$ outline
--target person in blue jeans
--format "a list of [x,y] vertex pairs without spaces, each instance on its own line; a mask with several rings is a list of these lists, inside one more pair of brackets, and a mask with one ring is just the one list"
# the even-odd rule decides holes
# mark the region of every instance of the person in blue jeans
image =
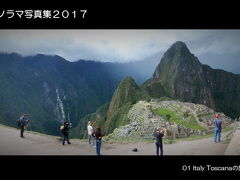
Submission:
[[100,127],[97,127],[95,131],[94,133],[93,131],[93,136],[95,137],[96,141],[96,154],[99,155],[100,155],[101,144],[102,138],[102,137],[105,135],[101,133],[101,131]]
[[156,154],[159,155],[159,148],[160,150],[160,155],[163,156],[163,148],[162,137],[165,136],[166,136],[167,132],[166,128],[162,128],[162,129],[159,127],[158,127],[155,133],[154,134],[154,135],[156,139],[156,144],[155,142],[156,146]]
[[216,114],[215,118],[216,117],[213,122],[214,124],[214,141],[216,144],[218,139],[218,143],[220,143],[221,137],[222,122],[219,118],[221,116],[219,114]]

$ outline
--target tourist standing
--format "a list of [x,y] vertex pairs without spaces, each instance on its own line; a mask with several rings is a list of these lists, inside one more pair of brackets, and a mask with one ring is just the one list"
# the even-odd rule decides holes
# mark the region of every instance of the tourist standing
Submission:
[[64,127],[62,129],[63,138],[62,145],[65,145],[65,141],[67,141],[68,144],[71,144],[69,140],[69,131],[71,127],[71,122],[70,124],[67,120],[66,123],[65,121],[63,125]]
[[95,132],[93,132],[93,136],[95,137],[96,141],[96,154],[99,155],[100,155],[100,151],[101,147],[102,137],[105,135],[101,133],[101,131],[100,127],[97,127]]
[[92,123],[93,122],[89,121],[87,126],[88,136],[89,144],[92,146],[96,145],[95,144],[95,139],[93,135],[93,130]]
[[220,118],[220,114],[216,114],[216,116],[214,117],[216,117],[213,122],[214,124],[214,142],[216,143],[220,143],[221,137],[222,122],[219,118]]
[[23,136],[24,132],[25,128],[26,129],[27,124],[29,121],[27,117],[27,114],[25,114],[21,115],[21,117],[19,119],[18,124],[20,128],[20,137],[23,138],[24,138],[24,134]]
[[155,138],[156,136],[156,144],[155,142],[156,146],[156,154],[159,155],[159,148],[160,150],[161,157],[163,154],[163,148],[162,137],[165,136],[167,131],[166,132],[166,128],[161,129],[161,128],[158,127],[155,133],[154,134]]

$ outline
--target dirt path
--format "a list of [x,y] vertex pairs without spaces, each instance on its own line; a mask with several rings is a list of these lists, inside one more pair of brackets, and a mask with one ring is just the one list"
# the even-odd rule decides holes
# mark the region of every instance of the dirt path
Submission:
[[[37,134],[25,133],[26,138],[19,138],[19,130],[4,127],[0,126],[0,155],[95,155],[95,148],[89,147],[88,142],[84,142],[76,139],[71,140],[72,144],[63,146],[60,141],[56,138],[48,136],[42,135]],[[164,144],[164,154],[167,155],[223,155],[227,147],[227,143],[223,143],[217,144],[213,143],[213,137],[203,139],[191,141],[184,141],[173,144]],[[129,143],[125,144],[119,143],[107,144],[109,143],[103,143],[101,150],[101,155],[155,155],[155,143]],[[131,150],[136,147],[139,151],[135,153]]]

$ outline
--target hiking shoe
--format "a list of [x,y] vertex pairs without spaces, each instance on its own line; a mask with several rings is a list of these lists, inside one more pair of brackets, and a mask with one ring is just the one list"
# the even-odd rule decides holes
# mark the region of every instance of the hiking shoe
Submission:
[[69,141],[68,144],[71,144]]

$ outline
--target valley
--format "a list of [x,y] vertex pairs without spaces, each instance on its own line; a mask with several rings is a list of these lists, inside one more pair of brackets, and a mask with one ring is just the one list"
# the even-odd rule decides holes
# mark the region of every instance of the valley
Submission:
[[[213,131],[212,122],[215,114],[219,113],[223,123],[223,128],[230,128],[234,121],[239,119],[240,97],[240,76],[223,70],[214,69],[207,65],[201,64],[197,57],[192,54],[184,42],[177,41],[164,53],[151,77],[140,76],[141,71],[137,72],[136,68],[144,69],[145,62],[138,66],[134,63],[119,64],[82,60],[70,62],[59,56],[41,54],[24,57],[16,53],[8,54],[0,53],[0,123],[16,128],[18,117],[23,113],[29,114],[33,131],[51,135],[60,135],[59,127],[65,121],[71,122],[73,126],[70,134],[71,138],[87,138],[86,126],[88,121],[92,121],[95,129],[99,125],[109,141],[121,139],[123,141],[132,139],[149,140],[157,126],[166,127],[168,131],[167,139],[176,139],[199,135],[203,136]],[[150,60],[156,62],[157,56]],[[135,79],[129,75],[134,75]]]

